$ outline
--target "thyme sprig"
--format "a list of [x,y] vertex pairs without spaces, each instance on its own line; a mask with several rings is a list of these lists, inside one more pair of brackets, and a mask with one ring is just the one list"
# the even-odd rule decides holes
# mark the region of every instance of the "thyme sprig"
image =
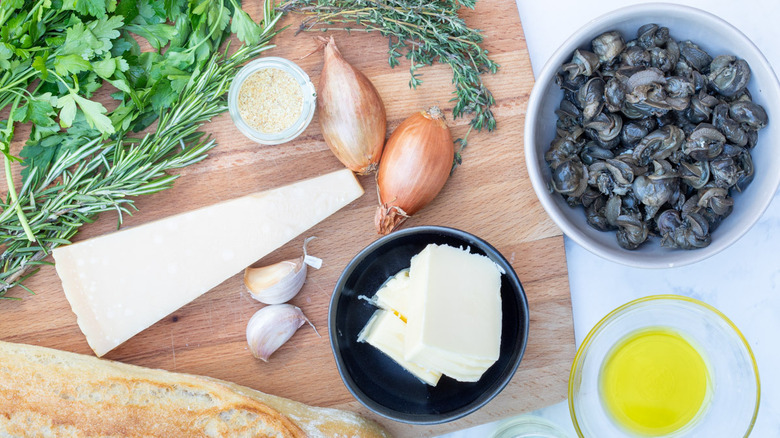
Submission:
[[410,87],[415,88],[422,83],[420,68],[437,62],[449,65],[453,72],[454,96],[453,118],[468,114],[472,116],[467,133],[457,141],[459,146],[455,164],[460,164],[460,153],[467,144],[467,138],[473,129],[479,131],[485,128],[489,131],[495,129],[496,121],[491,108],[495,103],[492,93],[483,83],[481,75],[488,72],[495,73],[500,66],[488,57],[488,52],[481,47],[483,36],[480,30],[469,28],[458,14],[461,7],[474,8],[476,0],[447,0],[428,2],[413,0],[289,0],[277,6],[279,11],[303,14],[307,16],[300,24],[299,31],[356,30],[375,31],[388,38],[388,61],[391,67],[399,65],[399,58],[403,56],[410,60]]

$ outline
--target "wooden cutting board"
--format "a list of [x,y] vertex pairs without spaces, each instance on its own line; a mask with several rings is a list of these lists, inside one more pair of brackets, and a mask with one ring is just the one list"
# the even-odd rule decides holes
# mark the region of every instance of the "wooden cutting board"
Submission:
[[[498,74],[484,77],[496,100],[494,111],[499,127],[493,132],[472,133],[460,166],[434,201],[405,225],[443,225],[462,229],[488,240],[513,263],[528,296],[531,320],[528,346],[519,370],[507,388],[487,406],[461,420],[438,426],[410,426],[375,416],[353,398],[339,378],[327,336],[327,314],[331,291],[342,269],[355,254],[378,237],[372,225],[377,200],[374,176],[360,177],[366,195],[256,264],[263,265],[299,256],[304,236],[318,236],[310,245],[310,253],[325,260],[321,270],[310,269],[306,285],[292,303],[300,307],[320,331],[321,337],[305,326],[266,363],[252,358],[245,342],[245,323],[262,305],[249,297],[238,274],[109,353],[106,358],[166,370],[212,376],[313,405],[350,409],[374,418],[398,436],[432,436],[504,418],[563,400],[574,350],[570,297],[562,236],[535,198],[526,170],[523,153],[524,114],[534,78],[514,0],[479,1],[476,11],[462,12],[469,26],[485,30],[485,47],[501,66]],[[184,170],[172,190],[137,199],[138,213],[125,219],[125,226],[136,225],[224,200],[322,174],[342,167],[322,140],[316,114],[309,128],[294,142],[277,146],[260,146],[241,136],[226,113],[205,127],[220,143],[207,160]],[[387,106],[389,132],[413,112],[436,104],[446,110],[454,138],[466,133],[468,119],[451,120],[451,71],[442,65],[422,69],[424,83],[416,91],[408,88],[408,63],[392,69],[387,65],[387,40],[374,32],[333,32],[343,56],[373,81]],[[30,296],[18,288],[8,295],[22,297],[21,301],[0,301],[0,336],[1,340],[39,345],[86,354],[92,353],[77,325],[53,267],[45,267],[26,284],[38,294]],[[278,46],[266,54],[294,59],[318,84],[322,63],[320,52],[301,59],[316,47],[309,33],[297,35],[288,29],[273,41]],[[116,215],[105,214],[77,234],[76,241],[116,230]],[[258,20],[262,13],[261,0],[246,0],[243,8]],[[295,28],[301,17],[292,15],[283,22]],[[19,151],[24,131],[20,130],[13,152]]]

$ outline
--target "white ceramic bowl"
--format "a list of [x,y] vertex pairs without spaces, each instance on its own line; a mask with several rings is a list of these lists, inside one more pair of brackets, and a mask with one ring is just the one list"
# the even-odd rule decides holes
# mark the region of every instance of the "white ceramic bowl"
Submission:
[[[768,206],[780,184],[780,154],[775,146],[780,140],[780,84],[770,65],[758,48],[740,31],[719,17],[691,7],[662,3],[651,3],[622,8],[602,16],[586,24],[572,35],[552,56],[539,75],[530,97],[525,123],[525,160],[533,187],[545,210],[566,235],[591,252],[606,259],[635,267],[658,268],[681,266],[699,261],[718,253],[738,240],[760,217]],[[602,33],[612,30],[619,30],[627,41],[635,38],[637,29],[648,22],[669,28],[671,36],[678,41],[691,40],[714,57],[723,54],[732,54],[747,61],[751,69],[751,77],[748,87],[754,101],[763,106],[769,117],[769,124],[760,131],[757,145],[751,152],[755,168],[755,177],[745,192],[734,194],[734,211],[712,233],[712,243],[704,248],[692,250],[662,248],[657,238],[635,250],[625,250],[618,245],[614,232],[601,232],[588,225],[582,207],[570,208],[561,195],[549,190],[550,170],[544,156],[555,136],[556,111],[564,94],[553,81],[562,64],[569,62],[575,49],[589,49],[591,40]]]

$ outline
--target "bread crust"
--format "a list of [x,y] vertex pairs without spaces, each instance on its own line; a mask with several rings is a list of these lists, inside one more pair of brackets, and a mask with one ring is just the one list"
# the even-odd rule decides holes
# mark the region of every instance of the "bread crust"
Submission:
[[354,413],[340,410],[314,407],[216,379],[147,368],[41,347],[0,341],[0,436],[31,437],[267,437],[390,437],[379,425]]

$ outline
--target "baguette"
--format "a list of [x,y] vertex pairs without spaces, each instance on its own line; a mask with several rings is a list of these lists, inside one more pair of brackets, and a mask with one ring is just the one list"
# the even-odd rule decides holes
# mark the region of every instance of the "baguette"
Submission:
[[390,437],[379,425],[354,413],[335,409],[314,407],[216,379],[152,369],[41,347],[0,341],[0,437],[273,437]]

